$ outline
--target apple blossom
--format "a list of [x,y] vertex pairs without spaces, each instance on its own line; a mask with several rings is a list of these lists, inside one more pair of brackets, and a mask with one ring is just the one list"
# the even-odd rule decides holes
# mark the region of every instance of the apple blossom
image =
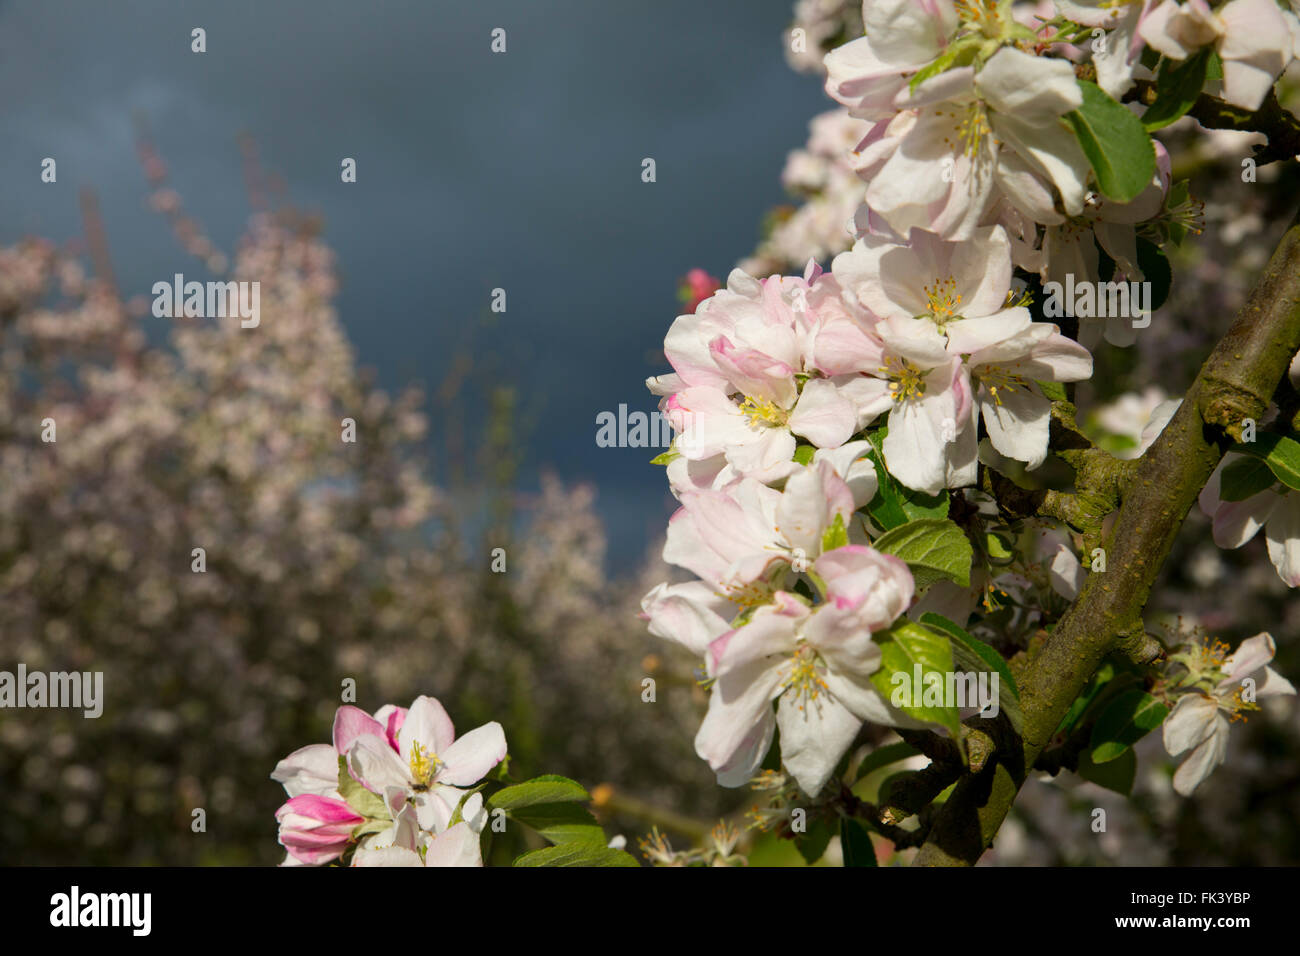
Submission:
[[844,444],[865,422],[866,396],[857,375],[822,376],[812,354],[821,321],[844,321],[845,306],[840,302],[837,283],[810,262],[804,277],[772,277],[762,282],[734,269],[725,288],[701,304],[693,315],[679,316],[665,338],[665,352],[676,373],[647,381],[653,392],[666,396],[661,406],[678,434],[673,450],[696,462],[722,456],[737,474],[771,481],[786,476],[799,436],[824,449]]
[[1273,659],[1276,649],[1272,636],[1265,632],[1244,641],[1236,651],[1224,658],[1224,645],[1192,645],[1188,651],[1172,659],[1187,666],[1188,674],[1179,685],[1192,688],[1178,697],[1163,726],[1164,746],[1172,756],[1186,755],[1174,776],[1174,790],[1186,797],[1226,758],[1230,722],[1244,720],[1247,712],[1258,709],[1257,698],[1295,694],[1294,686],[1266,665]]
[[1067,215],[1078,215],[1082,209],[1089,164],[1072,133],[1062,124],[1063,115],[1081,106],[1082,96],[1069,61],[1035,56],[1012,47],[1003,47],[977,70],[974,66],[959,66],[927,78],[913,90],[903,89],[895,96],[898,113],[877,123],[859,148],[859,174],[869,181],[864,201],[871,215],[862,226],[903,236],[914,228],[924,228],[951,239],[969,238],[1002,196],[1028,216],[1043,208],[1043,198],[1054,185]]
[[1288,587],[1300,586],[1300,495],[1279,482],[1240,501],[1226,501],[1221,497],[1223,475],[1226,469],[1243,460],[1246,456],[1231,452],[1225,455],[1199,496],[1199,505],[1203,513],[1213,519],[1213,540],[1220,548],[1233,549],[1241,547],[1253,538],[1263,527],[1267,544],[1267,552],[1279,576]]
[[358,814],[341,798],[305,793],[291,798],[277,810],[276,817],[279,828],[279,842],[288,851],[283,865],[321,865],[339,858],[350,843],[353,830],[364,822],[364,818]]
[[1278,77],[1294,57],[1295,39],[1290,24],[1274,0],[1230,0],[1215,12],[1204,0],[1189,0],[1185,4],[1172,0],[1163,0],[1147,16],[1138,31],[1149,46],[1171,59],[1184,60],[1202,48],[1213,46],[1222,63],[1223,99],[1230,104],[1252,111],[1260,107]]
[[779,725],[782,761],[806,793],[816,796],[865,720],[892,725],[907,722],[868,681],[880,666],[881,653],[870,634],[885,629],[908,608],[915,586],[903,561],[862,546],[848,545],[823,554],[812,566],[825,585],[826,601],[812,608],[794,594],[777,591],[771,603],[758,608],[744,624],[709,643],[709,673],[714,677],[709,707],[696,739],[697,752],[715,769],[722,786],[739,786],[754,776]]
[[1112,97],[1119,99],[1132,87],[1144,43],[1140,31],[1144,22],[1156,5],[1156,0],[1056,0],[1056,5],[1062,15],[1068,19],[1083,25],[1104,28],[1109,32],[1093,51],[1092,62],[1096,69],[1098,85]]
[[698,574],[715,591],[742,606],[764,603],[781,585],[785,570],[812,560],[821,552],[823,534],[838,522],[847,529],[856,506],[851,489],[826,460],[801,469],[787,480],[781,492],[746,477],[720,490],[704,489],[681,492],[681,506],[670,520],[663,559]]

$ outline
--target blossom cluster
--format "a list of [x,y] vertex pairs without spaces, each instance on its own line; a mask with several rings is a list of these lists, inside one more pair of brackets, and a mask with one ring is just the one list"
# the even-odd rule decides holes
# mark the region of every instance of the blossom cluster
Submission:
[[[1092,372],[1089,352],[1050,323],[1035,322],[1012,288],[1011,244],[1003,228],[994,225],[959,243],[916,228],[904,243],[871,237],[836,258],[829,274],[810,262],[803,276],[752,277],[739,270],[692,314],[679,316],[665,339],[665,352],[675,372],[649,380],[677,434],[667,465],[668,480],[681,505],[670,523],[663,557],[701,580],[653,589],[643,604],[652,632],[678,641],[704,657],[713,697],[695,746],[727,785],[741,785],[753,775],[780,726],[782,760],[807,793],[818,792],[864,722],[905,723],[869,683],[881,656],[870,635],[888,628],[911,605],[916,589],[904,562],[869,547],[880,529],[857,516],[879,488],[868,430],[881,439],[878,462],[903,486],[929,495],[975,483],[980,422],[997,452],[1036,467],[1047,457],[1050,404],[1038,383],[1078,381]],[[812,586],[795,589],[802,574]]]
[[[1203,2],[1013,4],[1007,0],[864,0],[864,34],[825,55],[826,92],[843,107],[814,121],[812,142],[787,165],[786,185],[811,197],[722,288],[671,324],[663,348],[673,372],[647,380],[677,436],[662,462],[679,507],[669,522],[663,558],[696,579],[657,585],[642,601],[650,631],[704,658],[699,676],[711,699],[694,744],[725,786],[744,785],[762,765],[778,729],[781,763],[805,794],[820,792],[866,722],[903,728],[919,720],[881,695],[882,648],[909,618],[938,604],[880,540],[898,525],[882,523],[875,507],[887,485],[922,503],[958,501],[972,522],[992,530],[1000,519],[973,490],[982,465],[1024,474],[1045,464],[1059,385],[1091,378],[1097,330],[1042,321],[1030,284],[1144,280],[1165,261],[1163,246],[1196,228],[1196,207],[1171,177],[1169,156],[1140,120],[1186,113],[1162,99],[1164,71],[1201,69],[1205,90],[1242,109],[1257,109],[1294,56],[1300,21],[1271,0],[1232,0],[1213,11]],[[971,588],[950,602],[951,620],[966,625],[974,587],[1009,597],[1015,609],[1075,598],[1084,573],[1068,535],[1047,523],[1028,522],[1005,562],[988,554],[970,568]],[[1300,557],[1285,485],[1278,485],[1221,520],[1238,544],[1266,522],[1274,563],[1292,586]],[[1178,409],[1169,401],[1130,440],[1140,455]],[[1138,324],[1102,314],[1107,341],[1127,346]],[[766,274],[797,251],[810,255],[802,275]],[[1140,81],[1157,94],[1119,102]],[[1015,626],[1041,627],[1050,621],[1030,613]]]
[[457,738],[450,716],[436,699],[420,695],[408,709],[387,704],[371,715],[350,704],[337,709],[332,743],[303,746],[278,763],[271,777],[283,785],[288,798],[276,813],[280,843],[287,850],[283,866],[324,865],[348,856],[352,866],[482,866],[479,835],[488,819],[476,784],[506,757],[506,742],[501,726],[493,721]]

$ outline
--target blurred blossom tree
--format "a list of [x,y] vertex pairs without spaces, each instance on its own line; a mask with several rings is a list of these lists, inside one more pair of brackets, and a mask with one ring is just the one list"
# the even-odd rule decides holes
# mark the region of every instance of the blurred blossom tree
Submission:
[[[332,303],[338,287],[334,257],[315,223],[287,209],[270,210],[254,167],[249,183],[255,211],[232,258],[217,250],[167,186],[165,166],[145,141],[141,150],[155,208],[169,217],[181,243],[213,273],[260,284],[262,320],[257,329],[241,329],[238,318],[176,318],[162,341],[146,324],[147,298],[123,298],[108,276],[106,247],[94,216],[86,223],[94,272],[48,240],[30,240],[0,251],[0,643],[6,666],[22,661],[30,671],[103,671],[106,702],[98,721],[60,709],[0,712],[0,778],[6,782],[0,860],[44,864],[278,863],[273,812],[282,795],[266,774],[280,756],[323,734],[351,677],[360,706],[436,692],[466,726],[498,717],[505,723],[515,769],[540,767],[598,782],[610,776],[662,798],[682,782],[667,766],[697,769],[671,710],[640,703],[642,629],[635,617],[637,585],[612,586],[603,575],[604,538],[589,488],[566,489],[549,477],[531,502],[515,492],[513,417],[508,393],[497,390],[484,450],[486,493],[471,494],[469,477],[442,491],[430,482],[423,398],[415,389],[390,398],[361,375]],[[487,515],[484,549],[467,539],[461,521],[477,511]],[[505,546],[509,572],[492,574],[487,549]],[[454,420],[457,382],[438,399]],[[195,808],[206,811],[206,833],[190,829]],[[356,442],[343,441],[343,419],[354,419]],[[54,442],[41,440],[45,419],[55,422]]]

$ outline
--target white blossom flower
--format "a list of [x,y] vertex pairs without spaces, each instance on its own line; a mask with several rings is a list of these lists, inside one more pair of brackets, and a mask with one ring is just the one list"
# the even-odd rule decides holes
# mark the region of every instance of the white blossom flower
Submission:
[[1166,750],[1174,757],[1187,754],[1174,776],[1174,790],[1182,796],[1189,796],[1226,757],[1230,722],[1244,720],[1246,712],[1258,709],[1257,698],[1295,694],[1294,686],[1266,665],[1274,658],[1276,648],[1272,635],[1263,632],[1243,642],[1236,652],[1223,659],[1223,646],[1194,647],[1190,655],[1182,656],[1194,676],[1209,675],[1209,686],[1180,695],[1163,723],[1163,739]]
[[852,742],[864,720],[893,726],[906,721],[868,681],[880,665],[880,650],[870,635],[886,628],[906,609],[915,591],[911,576],[902,560],[853,544],[826,553],[813,566],[826,585],[827,601],[812,609],[793,593],[777,592],[772,603],[759,608],[744,625],[716,638],[709,647],[712,688],[709,708],[696,739],[697,752],[715,769],[722,786],[740,786],[753,776],[771,743],[776,728],[780,726],[782,761],[806,793],[814,796],[822,789],[838,761]]
[[1183,60],[1204,47],[1213,46],[1222,63],[1224,101],[1247,110],[1257,110],[1272,88],[1273,84],[1294,57],[1295,41],[1290,24],[1274,0],[1231,0],[1216,12],[1203,0],[1190,0],[1181,4],[1175,0],[1162,0],[1141,25],[1139,33],[1149,46],[1172,59]]
[[1279,483],[1239,501],[1224,501],[1221,496],[1221,481],[1224,470],[1246,456],[1231,452],[1225,455],[1199,496],[1199,505],[1203,513],[1213,519],[1213,540],[1220,548],[1233,549],[1241,547],[1253,538],[1263,527],[1269,557],[1282,580],[1290,587],[1300,586],[1300,494]]

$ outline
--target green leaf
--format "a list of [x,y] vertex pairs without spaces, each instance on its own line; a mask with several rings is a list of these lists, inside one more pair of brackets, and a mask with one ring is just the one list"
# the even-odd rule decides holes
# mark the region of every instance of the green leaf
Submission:
[[856,780],[860,781],[868,775],[873,772],[898,761],[917,755],[920,751],[906,743],[900,742],[878,748],[866,756],[858,767]]
[[840,825],[841,846],[843,854],[843,866],[848,867],[877,867],[875,850],[868,831],[860,822],[848,817],[842,817]]
[[807,864],[811,865],[817,862],[823,856],[831,838],[834,834],[834,828],[832,824],[824,820],[813,821],[805,833],[796,835],[794,839],[796,847]]
[[571,843],[545,848],[525,853],[515,859],[512,865],[518,867],[565,866],[631,867],[640,866],[635,858],[624,851],[601,845],[586,843]]
[[537,804],[544,804],[564,802],[587,802],[590,798],[586,790],[574,780],[558,775],[543,775],[525,782],[504,788],[491,796],[487,801],[489,808],[500,808],[508,811]]
[[[1023,715],[1020,704],[1018,687],[1013,674],[1004,658],[991,646],[975,638],[954,622],[934,612],[927,612],[921,616],[921,623],[933,629],[947,634],[951,640],[954,665],[957,670],[993,673],[998,675],[997,703],[1001,712],[1005,714],[1012,727],[1019,733],[1023,725]],[[1004,688],[1011,692],[1006,695],[1002,694]]]
[[[875,638],[881,650],[881,667],[869,678],[883,696],[905,713],[920,720],[937,724],[948,729],[954,741],[960,741],[960,724],[955,706],[924,705],[924,692],[930,680],[926,675],[936,673],[946,689],[947,676],[953,669],[952,647],[948,637],[908,620],[904,619]],[[913,687],[917,665],[921,674],[920,688]],[[922,694],[922,700],[911,700],[917,690]],[[894,674],[903,674],[903,680],[894,680]]]
[[930,495],[899,485],[899,491],[903,509],[910,520],[914,520],[922,518],[947,518],[950,502],[949,493],[945,490],[935,495]]
[[1113,760],[1097,765],[1090,757],[1087,750],[1080,754],[1076,773],[1084,779],[1126,796],[1131,792],[1136,773],[1136,758],[1132,748],[1127,748]]
[[392,820],[386,819],[382,819],[370,818],[359,824],[352,830],[351,837],[355,842],[363,836],[370,834],[382,832],[393,826]]
[[1137,238],[1137,264],[1143,275],[1143,280],[1151,283],[1150,312],[1155,312],[1167,301],[1172,285],[1172,270],[1167,257],[1158,245],[1144,238]]
[[1078,109],[1064,115],[1064,119],[1071,127],[1094,172],[1100,193],[1117,202],[1129,202],[1138,196],[1152,180],[1156,173],[1155,153],[1150,137],[1136,116],[1093,83],[1079,79],[1083,102]]
[[507,811],[510,818],[534,830],[553,844],[585,843],[604,846],[607,842],[605,834],[590,811],[579,804],[570,802],[532,804]]
[[1165,57],[1157,73],[1156,80],[1157,95],[1154,102],[1148,107],[1141,120],[1143,126],[1149,133],[1169,125],[1184,115],[1191,109],[1204,87],[1210,60],[1210,50],[1206,49],[1180,62]]
[[985,539],[985,550],[990,558],[1000,563],[1010,562],[1014,557],[1014,553],[997,533],[991,532],[986,532]]
[[982,37],[970,36],[949,44],[942,54],[918,71],[909,81],[909,92],[915,91],[920,84],[954,66],[965,65],[973,60],[982,41]]
[[1110,661],[1103,661],[1085,689],[1073,702],[1057,728],[1054,735],[1067,735],[1071,733],[1086,710],[1116,675],[1114,664]]
[[1206,76],[1208,81],[1219,81],[1223,80],[1222,61],[1217,51],[1211,49],[1209,52],[1209,57]]
[[359,815],[368,819],[391,821],[389,810],[383,799],[367,789],[355,780],[348,770],[346,756],[339,755],[338,789],[345,802]]
[[1040,390],[1049,401],[1067,401],[1067,396],[1065,386],[1061,383],[1049,381],[1044,381],[1034,380]]
[[1234,443],[1231,450],[1264,460],[1278,480],[1291,489],[1300,489],[1300,443],[1288,437],[1274,433],[1262,433],[1257,435],[1255,442]]
[[1278,481],[1267,462],[1260,458],[1246,456],[1232,462],[1223,469],[1220,476],[1220,497],[1222,501],[1233,502],[1242,501],[1272,487]]
[[677,458],[681,457],[679,453],[670,448],[669,450],[662,453],[651,459],[649,463],[653,465],[667,465]]
[[837,513],[833,524],[824,531],[822,539],[822,551],[826,552],[846,545],[850,542],[842,514]]
[[799,445],[796,449],[793,456],[794,461],[800,464],[807,465],[811,463],[816,450],[814,446],[810,445]]
[[946,519],[926,518],[912,521],[887,531],[873,541],[873,547],[882,552],[902,558],[908,565],[919,589],[941,579],[949,579],[964,587],[969,586],[973,549],[964,532],[954,523]]
[[1162,723],[1169,711],[1168,706],[1141,689],[1136,688],[1117,695],[1102,709],[1093,727],[1090,740],[1091,758],[1094,764],[1105,764],[1118,758],[1135,743]]
[[543,775],[521,783],[501,789],[487,800],[488,809],[505,809],[510,818],[534,830],[554,844],[563,844],[575,842],[605,844],[607,839],[595,818],[584,805],[590,798],[586,790],[574,780],[558,775]]

